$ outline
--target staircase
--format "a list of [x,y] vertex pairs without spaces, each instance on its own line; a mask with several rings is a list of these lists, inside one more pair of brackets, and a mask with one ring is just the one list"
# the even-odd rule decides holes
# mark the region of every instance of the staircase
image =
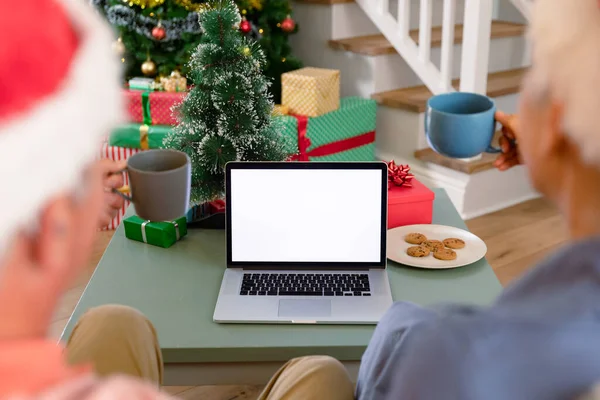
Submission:
[[379,104],[377,127],[377,152],[380,159],[410,164],[415,175],[427,185],[446,189],[463,218],[473,218],[538,196],[529,184],[525,171],[520,166],[502,174],[493,168],[494,156],[486,154],[475,160],[455,160],[440,156],[428,147],[423,130],[426,100],[434,94],[457,90],[484,93],[494,98],[499,109],[509,112],[516,112],[520,82],[530,63],[525,30],[530,0],[394,0],[296,0],[294,7],[295,18],[301,26],[300,33],[292,38],[295,53],[309,66],[341,69],[341,96],[355,95],[374,98]]

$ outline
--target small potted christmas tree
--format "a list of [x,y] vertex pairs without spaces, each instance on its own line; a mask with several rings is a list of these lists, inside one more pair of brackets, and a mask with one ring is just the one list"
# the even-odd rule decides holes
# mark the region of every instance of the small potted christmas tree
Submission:
[[226,163],[232,161],[283,161],[294,151],[294,145],[284,139],[276,122],[272,117],[273,102],[268,92],[269,83],[263,74],[264,55],[258,44],[243,37],[238,28],[241,20],[238,10],[233,0],[220,0],[211,3],[200,15],[200,25],[203,33],[201,41],[190,61],[188,77],[195,85],[178,109],[180,124],[164,139],[163,147],[180,150],[188,154],[192,162],[191,201],[197,205],[224,197],[224,168]]

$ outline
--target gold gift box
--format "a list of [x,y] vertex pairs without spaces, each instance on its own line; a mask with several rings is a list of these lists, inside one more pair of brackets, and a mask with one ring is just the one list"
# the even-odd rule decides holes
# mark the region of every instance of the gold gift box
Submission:
[[319,116],[338,109],[340,102],[340,74],[339,70],[325,69],[308,67],[282,74],[282,105],[289,107],[290,113],[311,117]]

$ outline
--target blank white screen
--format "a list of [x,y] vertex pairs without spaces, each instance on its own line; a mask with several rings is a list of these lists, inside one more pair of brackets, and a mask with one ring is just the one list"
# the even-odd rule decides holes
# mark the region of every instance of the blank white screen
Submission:
[[300,170],[232,169],[230,190],[231,212],[232,262],[380,262],[381,244],[382,170],[348,170],[306,169]]

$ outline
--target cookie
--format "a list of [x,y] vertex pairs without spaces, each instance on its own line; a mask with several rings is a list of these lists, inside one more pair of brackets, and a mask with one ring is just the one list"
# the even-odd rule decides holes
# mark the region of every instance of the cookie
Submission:
[[421,244],[427,240],[426,236],[420,233],[410,233],[404,237],[406,242],[412,244],[419,245]]
[[427,248],[423,246],[413,246],[407,249],[407,254],[412,257],[419,258],[426,257],[430,254],[430,250]]
[[421,246],[427,247],[430,251],[434,252],[436,251],[444,248],[444,244],[441,241],[437,240],[427,240],[421,244],[423,245]]
[[457,257],[457,253],[450,249],[445,248],[437,251],[433,254],[435,258],[440,260],[447,261],[455,260]]
[[443,239],[443,244],[447,247],[451,249],[463,249],[466,245],[466,244],[462,239],[454,238],[448,238],[444,240]]

